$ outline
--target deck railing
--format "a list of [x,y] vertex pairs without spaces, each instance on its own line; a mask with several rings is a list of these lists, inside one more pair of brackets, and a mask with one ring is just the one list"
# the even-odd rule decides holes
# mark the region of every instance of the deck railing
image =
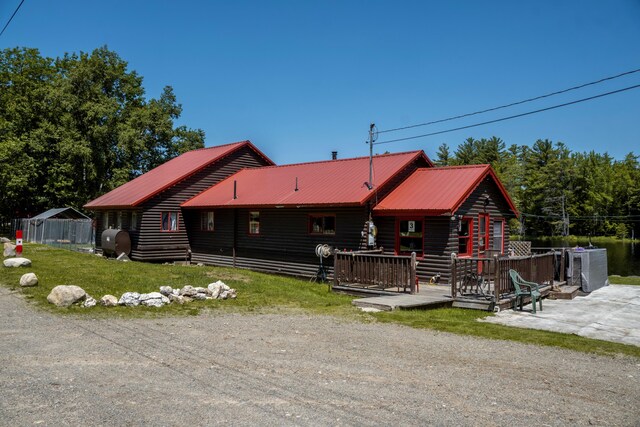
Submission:
[[514,289],[509,276],[509,270],[514,268],[526,280],[542,284],[552,284],[554,279],[555,267],[554,263],[556,258],[554,252],[529,256],[513,257],[471,258],[453,258],[451,266],[451,291],[452,297],[467,295],[480,296],[497,301],[505,295],[513,293]]
[[416,287],[416,256],[414,252],[409,256],[384,255],[377,251],[343,252],[337,250],[334,254],[334,286],[343,285],[351,287],[379,290],[394,289],[400,292],[406,292],[415,293]]

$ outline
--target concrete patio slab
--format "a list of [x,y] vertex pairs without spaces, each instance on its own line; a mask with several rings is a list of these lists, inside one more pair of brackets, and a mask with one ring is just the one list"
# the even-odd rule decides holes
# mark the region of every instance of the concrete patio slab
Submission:
[[544,299],[543,304],[543,311],[532,315],[530,304],[524,307],[525,311],[505,310],[482,321],[517,327],[544,330],[566,333],[571,333],[590,338],[640,346],[640,286],[616,285],[610,285],[592,292],[588,295],[571,300],[554,300]]

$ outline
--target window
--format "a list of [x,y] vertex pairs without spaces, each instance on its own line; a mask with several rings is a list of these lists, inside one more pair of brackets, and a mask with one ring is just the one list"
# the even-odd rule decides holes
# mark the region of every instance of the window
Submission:
[[123,212],[119,211],[117,213],[116,219],[117,217],[116,224],[116,228],[118,229],[122,229],[122,213]]
[[493,244],[492,249],[501,251],[500,253],[504,252],[504,220],[497,220],[493,222]]
[[201,212],[201,230],[208,231],[214,231],[214,212]]
[[335,235],[335,231],[336,219],[335,215],[311,215],[309,218],[309,233],[312,234]]
[[161,231],[178,231],[178,212],[162,212],[162,226]]
[[473,241],[472,237],[473,231],[473,220],[468,218],[464,218],[459,221],[458,234],[458,255],[472,255],[473,245]]
[[132,212],[131,215],[131,220],[130,229],[132,230],[136,230],[137,228],[137,212]]
[[480,213],[478,216],[478,257],[482,258],[486,256],[486,252],[490,247],[489,243],[490,227],[490,218],[488,213]]
[[109,212],[104,212],[103,215],[103,229],[106,229],[104,230],[111,228],[109,224]]
[[251,211],[253,212],[249,212],[249,234],[256,235],[260,234],[260,212],[258,211]]
[[416,252],[416,255],[422,255],[423,249],[423,222],[419,219],[412,219],[410,220],[400,220],[398,224],[398,233],[397,240],[399,245],[398,252],[401,253],[407,253]]

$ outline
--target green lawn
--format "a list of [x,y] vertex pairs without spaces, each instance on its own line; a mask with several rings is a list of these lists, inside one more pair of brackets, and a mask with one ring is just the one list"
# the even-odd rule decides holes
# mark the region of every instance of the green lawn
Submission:
[[[13,289],[18,289],[34,304],[43,309],[63,314],[75,315],[133,317],[180,315],[196,315],[203,311],[226,313],[232,312],[247,313],[301,313],[330,315],[350,318],[359,321],[375,321],[487,338],[559,347],[582,352],[602,354],[625,354],[640,358],[640,348],[632,346],[585,338],[573,335],[509,327],[476,321],[494,314],[474,310],[454,309],[414,310],[376,313],[362,313],[351,305],[352,297],[331,293],[326,286],[298,279],[229,268],[167,265],[132,262],[124,263],[96,256],[36,245],[26,245],[24,255],[34,263],[28,268],[0,268],[0,284]],[[63,284],[78,285],[96,299],[106,294],[112,294],[119,298],[124,291],[148,292],[157,291],[162,284],[180,288],[185,285],[204,286],[220,279],[239,292],[236,300],[194,301],[184,305],[171,304],[162,308],[146,307],[121,307],[107,308],[99,306],[89,309],[74,306],[67,309],[56,308],[45,300],[52,287]],[[39,286],[31,288],[20,288],[19,279],[25,272],[35,272],[39,279]]]
[[[229,311],[257,311],[302,310],[314,313],[334,315],[358,315],[350,303],[353,298],[328,292],[327,286],[291,278],[228,268],[169,265],[135,262],[121,262],[93,255],[52,248],[40,245],[27,245],[23,255],[32,261],[32,266],[27,268],[0,268],[0,283],[18,289],[20,276],[27,272],[35,272],[40,284],[32,288],[22,288],[22,292],[37,305],[58,312],[72,314],[90,314],[94,316],[108,316],[113,315],[138,317],[142,316],[174,314],[197,314],[202,310]],[[172,304],[159,309],[152,307],[118,307],[106,308],[99,305],[90,309],[74,306],[67,309],[60,309],[49,304],[46,298],[52,288],[58,285],[76,285],[81,287],[90,295],[97,299],[106,294],[111,294],[119,298],[126,290],[144,293],[158,291],[160,286],[182,287],[188,285],[205,287],[219,279],[238,291],[238,297],[234,300],[219,300],[195,301],[184,305]]]
[[630,285],[640,285],[640,277],[636,276],[625,277],[616,275],[613,275],[609,276],[609,284]]

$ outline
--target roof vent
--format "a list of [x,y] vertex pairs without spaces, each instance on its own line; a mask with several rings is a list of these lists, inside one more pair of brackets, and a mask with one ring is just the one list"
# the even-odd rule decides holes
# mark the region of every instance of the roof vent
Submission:
[[333,151],[331,152],[332,160],[337,160],[338,152],[339,151]]

